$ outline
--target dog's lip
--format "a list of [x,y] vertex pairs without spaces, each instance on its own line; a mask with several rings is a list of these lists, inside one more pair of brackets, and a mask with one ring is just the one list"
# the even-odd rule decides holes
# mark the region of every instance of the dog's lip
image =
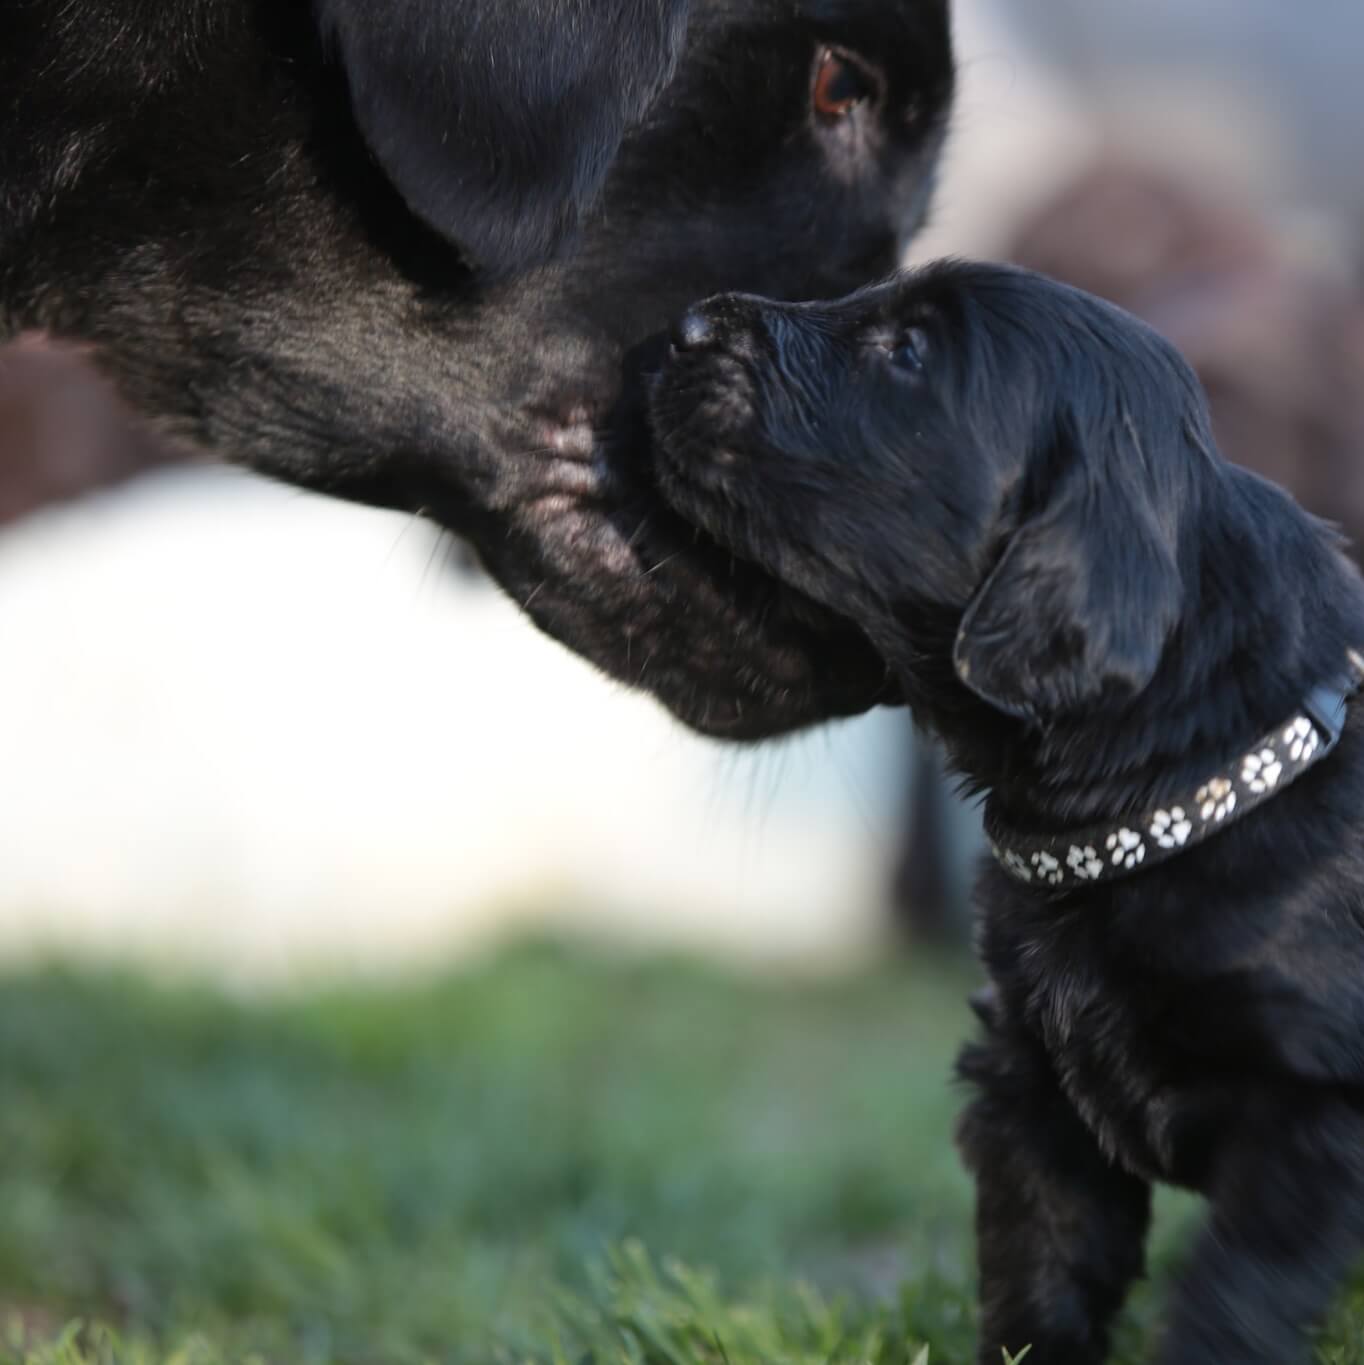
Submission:
[[[702,564],[708,555],[723,557],[738,602],[742,583],[765,594],[763,613],[787,622],[795,637],[769,655],[771,694],[745,688],[697,692],[702,707],[683,716],[690,726],[718,739],[756,740],[808,725],[815,718],[802,706],[783,703],[781,676],[790,667],[792,688],[816,686],[823,715],[846,715],[901,701],[896,683],[888,672],[872,681],[867,673],[841,678],[836,667],[816,665],[815,674],[805,676],[805,661],[846,657],[855,649],[875,653],[858,626],[771,574],[764,566],[723,546],[710,531],[689,518],[667,497],[647,459],[633,466],[629,488],[612,472],[609,452],[599,446],[591,462],[556,458],[547,461],[522,507],[540,523],[541,535],[558,526],[581,554],[589,549],[600,573],[629,582],[636,590],[684,557],[714,583],[720,577]],[[629,536],[612,516],[625,506],[637,508],[641,531],[648,525],[651,535]],[[682,551],[672,548],[681,538],[690,543]],[[663,549],[649,549],[661,539]]]
[[[600,589],[607,583],[622,584],[627,593],[653,592],[652,580],[667,578],[684,554],[713,586],[728,576],[736,604],[750,589],[743,620],[785,621],[784,639],[764,645],[734,674],[663,691],[641,678],[621,680],[648,686],[688,727],[718,740],[754,742],[808,727],[825,719],[862,713],[874,706],[901,702],[895,678],[876,668],[873,649],[856,627],[746,559],[727,553],[708,533],[684,518],[654,489],[647,494],[647,516],[667,542],[661,552],[625,534],[613,515],[621,505],[595,487],[574,489],[560,482],[557,487],[543,486],[521,505],[525,525],[542,545],[570,548],[578,584],[586,577]],[[560,595],[569,590],[561,574],[552,574],[512,591],[538,619],[549,589]],[[729,575],[719,575],[703,563],[708,551],[729,563]],[[690,543],[685,551],[670,548],[682,536]],[[759,589],[763,604],[755,608],[750,590]],[[864,655],[862,668],[851,666],[857,655]],[[584,568],[582,556],[590,555],[593,568]]]
[[802,711],[785,716],[758,697],[750,700],[747,710],[740,698],[711,700],[708,711],[700,717],[688,717],[685,723],[709,738],[734,742],[755,742],[773,739],[824,721],[858,715],[878,706],[901,706],[905,702],[898,683],[888,672],[878,688],[850,685],[824,687],[819,695],[823,714],[817,717]]

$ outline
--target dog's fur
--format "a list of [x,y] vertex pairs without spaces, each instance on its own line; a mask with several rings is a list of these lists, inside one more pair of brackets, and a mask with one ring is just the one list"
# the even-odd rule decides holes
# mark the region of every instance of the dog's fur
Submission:
[[[182,438],[308,488],[428,514],[473,542],[492,572],[542,626],[620,679],[648,687],[691,724],[726,736],[760,735],[868,705],[885,683],[882,665],[823,613],[722,553],[672,517],[652,489],[635,389],[648,338],[691,301],[721,288],[758,288],[782,298],[846,288],[890,268],[925,207],[953,84],[946,0],[285,0],[26,0],[0,9],[0,340],[28,328],[97,345],[102,366],[134,405]],[[853,66],[863,98],[840,117],[821,116],[811,101],[817,58],[831,48]]]
[[[1150,810],[1208,778],[1293,711],[1364,639],[1364,589],[1333,533],[1272,485],[1219,457],[1196,379],[1171,347],[1135,319],[1072,289],[1008,268],[946,264],[828,304],[780,305],[741,296],[709,301],[688,318],[652,399],[662,486],[677,507],[730,547],[857,624],[891,665],[919,720],[941,734],[958,769],[1016,825],[1050,831]],[[980,889],[983,954],[993,988],[979,1002],[987,1036],[962,1054],[961,1074],[977,1089],[958,1136],[977,1183],[983,1363],[1029,1345],[1044,1365],[1093,1365],[1104,1358],[1110,1320],[1142,1263],[1151,1182],[1173,1182],[1205,1193],[1211,1218],[1178,1290],[1161,1359],[1169,1365],[1286,1365],[1364,1241],[1364,708],[1354,703],[1340,747],[1276,797],[1205,842],[1123,881],[1047,894],[987,868]]]

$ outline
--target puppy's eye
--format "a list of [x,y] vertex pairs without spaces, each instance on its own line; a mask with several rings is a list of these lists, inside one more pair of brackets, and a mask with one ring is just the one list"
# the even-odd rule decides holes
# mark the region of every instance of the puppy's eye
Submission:
[[824,49],[817,60],[812,92],[812,104],[816,114],[825,119],[840,119],[876,93],[871,74],[851,59],[830,49]]
[[888,349],[891,361],[898,367],[915,372],[922,371],[925,367],[929,353],[928,338],[922,329],[915,327],[904,331]]

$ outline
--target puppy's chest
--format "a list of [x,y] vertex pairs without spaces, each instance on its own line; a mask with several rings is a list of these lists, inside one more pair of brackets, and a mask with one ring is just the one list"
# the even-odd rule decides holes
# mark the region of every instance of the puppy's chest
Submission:
[[1232,1108],[1232,1099],[1165,1036],[1161,1018],[1172,1005],[1160,983],[1113,955],[1093,917],[988,925],[986,958],[1009,1020],[1043,1045],[1063,1093],[1111,1159],[1143,1178],[1200,1187]]

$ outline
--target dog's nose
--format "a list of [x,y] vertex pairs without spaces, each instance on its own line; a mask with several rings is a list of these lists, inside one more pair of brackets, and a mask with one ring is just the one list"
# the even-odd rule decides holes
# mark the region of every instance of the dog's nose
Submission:
[[717,330],[714,322],[704,311],[693,307],[674,324],[672,331],[672,344],[678,351],[700,350],[714,344],[717,338]]

